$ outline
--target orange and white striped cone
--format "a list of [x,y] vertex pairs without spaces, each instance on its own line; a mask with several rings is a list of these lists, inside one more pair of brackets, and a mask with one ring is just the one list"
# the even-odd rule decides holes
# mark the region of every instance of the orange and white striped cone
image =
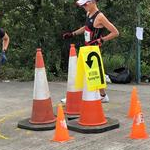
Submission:
[[41,51],[41,49],[37,49],[36,60],[35,76],[34,83],[33,101],[32,116],[31,115],[30,123],[37,124],[45,124],[50,123],[55,121],[57,119],[54,116],[53,111],[52,104],[51,100],[50,95],[48,84],[46,74],[44,63]]
[[107,120],[105,117],[102,106],[100,93],[99,90],[93,91],[88,91],[87,89],[87,85],[84,85],[83,93],[82,98],[81,105],[80,116],[78,119],[74,119],[70,120],[67,121],[68,129],[71,130],[82,133],[99,133],[104,132],[115,129],[119,127],[119,123],[117,119],[114,119],[107,117]]
[[82,91],[78,90],[75,89],[75,82],[76,70],[77,58],[75,46],[74,44],[71,44],[70,51],[69,61],[68,76],[67,88],[66,99],[66,108],[65,113],[69,115],[76,115],[80,114],[80,110],[82,97]]
[[80,117],[78,122],[80,125],[87,126],[95,126],[105,124],[107,123],[107,121],[104,114],[101,102],[101,99],[99,90],[95,91],[88,91],[87,89],[87,85],[85,84],[83,91],[83,93],[81,107]]
[[41,130],[45,130],[54,129],[55,127],[55,123],[56,119],[53,113],[52,103],[50,95],[49,88],[48,84],[47,79],[42,53],[40,48],[38,48],[37,51],[36,56],[35,69],[34,88],[33,95],[33,99],[32,114],[30,119],[26,119],[18,123],[18,127],[25,129],[36,130],[34,131]]

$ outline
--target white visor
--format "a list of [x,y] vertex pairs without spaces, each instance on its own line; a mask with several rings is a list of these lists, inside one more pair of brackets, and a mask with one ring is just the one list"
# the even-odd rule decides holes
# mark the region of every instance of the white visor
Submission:
[[88,2],[91,2],[93,0],[79,0],[75,3],[77,3],[77,5],[82,6]]

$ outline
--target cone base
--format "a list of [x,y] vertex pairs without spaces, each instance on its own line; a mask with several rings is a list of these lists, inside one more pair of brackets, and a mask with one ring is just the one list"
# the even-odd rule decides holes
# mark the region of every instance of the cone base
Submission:
[[51,99],[49,98],[50,99],[42,100],[33,100],[33,105],[31,119],[28,121],[32,124],[45,124],[52,123],[56,121],[56,119],[53,113],[52,102],[51,104]]
[[69,115],[79,115],[80,114],[80,110],[82,98],[82,91],[79,91],[75,92],[67,92],[67,94],[66,99],[67,97],[66,102],[66,107],[64,112]]
[[137,137],[130,135],[129,138],[134,139],[145,139],[149,138],[148,134],[146,134],[142,136],[135,136]]
[[56,117],[55,119],[49,121],[45,121],[44,123],[44,121],[40,122],[35,122],[31,120],[28,121],[32,124],[34,124],[39,125],[52,123],[56,121]]
[[144,139],[148,138],[148,135],[145,130],[145,125],[143,124],[139,125],[133,125],[132,130],[130,134],[130,138],[133,139]]
[[90,134],[91,133],[100,133],[112,130],[118,128],[119,128],[119,121],[116,119],[108,118],[107,116],[107,123],[102,125],[96,126],[83,126],[79,124],[78,123],[78,119],[71,120],[67,121],[67,125],[69,130],[75,131],[77,132]]
[[30,118],[29,118],[19,121],[18,126],[18,128],[30,130],[37,131],[42,131],[51,130],[55,129],[55,126],[56,122],[51,123],[47,124],[38,125],[36,124],[31,124],[29,121]]
[[81,125],[86,126],[95,126],[105,124],[107,123],[107,121],[104,115],[102,106],[101,101],[102,100],[97,100],[95,101],[82,101],[81,106],[82,109],[81,110],[80,119],[79,117],[79,122],[77,122]]
[[82,125],[83,126],[97,126],[102,125],[107,123],[107,120],[104,121],[99,123],[92,123],[94,124],[90,123],[86,124],[87,123],[83,123],[79,121],[78,124]]
[[65,114],[66,118],[69,120],[76,119],[80,117],[80,115],[71,115]]
[[75,138],[73,137],[69,137],[68,139],[60,140],[56,139],[52,139],[53,142],[60,142],[61,143],[69,141]]

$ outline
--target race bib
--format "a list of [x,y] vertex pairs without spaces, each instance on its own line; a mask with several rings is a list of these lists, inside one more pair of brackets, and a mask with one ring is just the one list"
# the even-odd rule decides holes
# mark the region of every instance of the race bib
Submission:
[[87,42],[91,41],[90,40],[90,32],[86,30],[85,29],[84,35],[86,43]]

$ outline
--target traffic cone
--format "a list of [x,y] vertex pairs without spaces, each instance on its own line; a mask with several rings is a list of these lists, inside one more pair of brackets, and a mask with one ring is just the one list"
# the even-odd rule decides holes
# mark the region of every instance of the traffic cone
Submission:
[[130,138],[133,139],[144,139],[148,138],[148,134],[146,132],[144,121],[143,112],[142,114],[140,103],[141,102],[137,101],[135,113],[135,116],[134,116],[132,129],[130,134]]
[[63,109],[61,104],[59,104],[58,107],[57,114],[57,118],[56,125],[55,134],[53,140],[54,141],[59,142],[63,142],[68,141],[74,138],[72,137],[70,137],[69,134],[67,127],[67,126],[64,115]]
[[40,48],[38,48],[37,51],[36,55],[35,70],[34,88],[33,97],[33,103],[31,119],[29,121],[30,123],[35,124],[46,124],[50,123],[55,122],[56,118],[54,117],[52,105],[48,84],[46,74],[43,57]]
[[77,57],[76,53],[75,44],[71,44],[70,49],[69,63],[68,70],[68,78],[67,87],[66,100],[66,104],[65,113],[69,115],[76,115],[80,114],[80,110],[82,97],[82,91],[78,90],[75,89],[75,79],[76,71]]
[[80,125],[87,126],[94,126],[101,125],[107,123],[107,121],[104,114],[101,102],[101,99],[99,90],[95,91],[88,91],[87,89],[87,85],[85,85],[83,91],[81,106],[81,108],[80,117],[78,122]]
[[135,114],[136,105],[138,100],[137,89],[138,88],[134,87],[133,88],[131,95],[130,107],[128,113],[128,115],[126,115],[130,118],[133,118]]

